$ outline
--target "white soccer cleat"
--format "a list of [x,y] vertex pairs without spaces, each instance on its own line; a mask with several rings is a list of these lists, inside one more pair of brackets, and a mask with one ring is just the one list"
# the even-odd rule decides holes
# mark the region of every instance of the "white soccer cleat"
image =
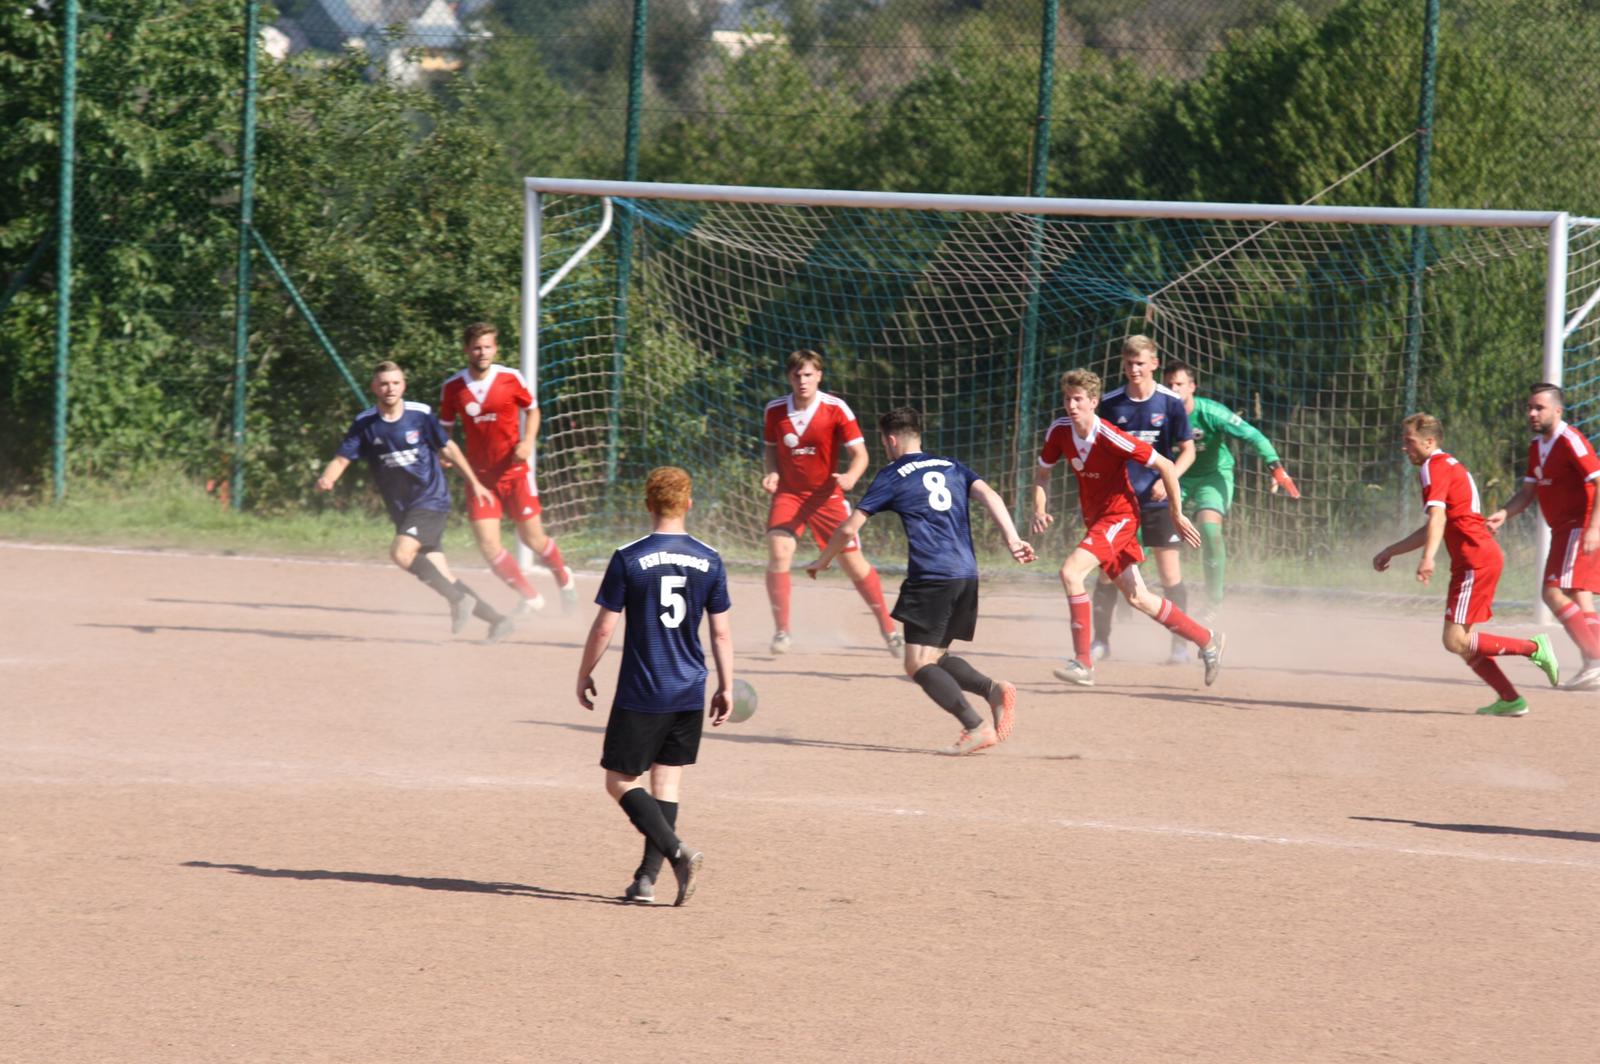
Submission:
[[1566,690],[1579,691],[1600,689],[1600,659],[1586,661],[1581,669],[1561,687]]
[[1094,686],[1093,670],[1075,659],[1069,659],[1064,666],[1053,670],[1053,676],[1067,683],[1078,686]]

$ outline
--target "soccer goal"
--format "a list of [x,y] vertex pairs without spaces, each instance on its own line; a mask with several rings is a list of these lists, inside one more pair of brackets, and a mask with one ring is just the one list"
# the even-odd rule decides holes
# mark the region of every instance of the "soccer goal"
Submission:
[[[1515,491],[1526,444],[1520,408],[1530,382],[1566,379],[1570,420],[1592,432],[1600,415],[1595,355],[1600,349],[1600,225],[1563,213],[974,197],[527,178],[522,357],[545,411],[539,472],[551,522],[568,529],[636,515],[638,484],[654,464],[682,464],[696,476],[696,524],[731,550],[760,555],[767,500],[760,487],[763,403],[787,392],[782,363],[791,349],[812,348],[825,355],[824,387],[851,403],[876,454],[875,417],[895,404],[921,407],[930,425],[928,447],[961,456],[1021,509],[1042,434],[1059,408],[1058,378],[1063,369],[1087,365],[1117,387],[1119,341],[1134,331],[1151,335],[1163,355],[1197,368],[1201,392],[1234,408],[1270,437],[1306,494],[1298,503],[1268,493],[1270,479],[1251,455],[1240,455],[1238,492],[1227,529],[1234,558],[1287,581],[1321,557],[1390,536],[1401,522],[1417,519],[1414,480],[1397,449],[1398,421],[1412,408],[1440,415],[1449,447],[1477,473],[1487,503]],[[605,241],[594,239],[611,210],[617,219]],[[1533,520],[1518,528],[1532,554]]]

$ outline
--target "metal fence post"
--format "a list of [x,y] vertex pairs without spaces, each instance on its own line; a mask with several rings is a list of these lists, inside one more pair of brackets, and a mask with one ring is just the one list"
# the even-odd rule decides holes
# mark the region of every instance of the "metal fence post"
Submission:
[[[628,290],[631,279],[631,258],[633,238],[633,215],[625,211],[619,221],[617,274],[615,301],[617,327],[613,366],[612,399],[609,412],[606,468],[608,484],[617,481],[620,451],[622,388],[628,332],[629,299]],[[648,20],[648,0],[635,0],[630,57],[630,77],[623,166],[623,180],[636,181],[641,128],[644,63]]]
[[69,357],[70,353],[72,219],[75,141],[75,103],[77,52],[77,0],[65,0],[63,7],[63,54],[60,165],[57,219],[57,284],[53,462],[53,495],[58,502],[64,497],[66,486],[66,463]]
[[259,37],[257,0],[245,0],[245,34],[242,115],[239,145],[240,165],[240,201],[238,237],[235,318],[233,441],[233,465],[231,481],[231,505],[237,511],[243,507],[248,339],[249,324],[255,159],[257,55]]
[[[1021,342],[1013,452],[1017,459],[1016,492],[1013,508],[1016,521],[1022,528],[1031,474],[1031,463],[1024,460],[1028,450],[1027,420],[1033,413],[1038,359],[1043,229],[1043,219],[1034,217],[1029,248],[1029,289]],[[1058,10],[1058,0],[1045,0],[1041,33],[1037,112],[1035,122],[1032,165],[1029,183],[1029,195],[1037,198],[1047,194],[1049,152],[1050,148]]]

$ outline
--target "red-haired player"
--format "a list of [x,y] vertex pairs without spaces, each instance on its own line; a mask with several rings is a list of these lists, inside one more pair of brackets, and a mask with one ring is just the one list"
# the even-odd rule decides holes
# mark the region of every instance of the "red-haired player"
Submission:
[[[480,552],[495,574],[522,597],[517,611],[524,613],[543,608],[543,598],[501,542],[501,515],[511,518],[522,541],[553,574],[560,590],[565,611],[576,607],[575,579],[563,560],[555,539],[544,532],[537,486],[530,459],[541,421],[539,407],[518,370],[497,364],[497,335],[494,325],[480,322],[465,327],[462,342],[469,365],[444,383],[437,415],[448,434],[459,415],[462,423],[468,461],[491,494],[486,501],[468,499],[468,514]],[[527,410],[526,429],[521,424],[521,411]]]
[[1047,491],[1052,468],[1067,457],[1078,484],[1085,535],[1061,566],[1060,577],[1068,597],[1074,656],[1053,673],[1064,681],[1083,686],[1093,685],[1092,610],[1085,580],[1097,568],[1140,611],[1199,648],[1207,686],[1214,683],[1219,671],[1225,637],[1197,623],[1172,601],[1153,594],[1143,583],[1138,566],[1144,556],[1140,543],[1140,504],[1127,473],[1128,462],[1137,462],[1155,471],[1165,491],[1164,497],[1175,531],[1191,548],[1201,545],[1200,533],[1182,513],[1179,474],[1174,463],[1156,452],[1151,445],[1113,426],[1095,414],[1101,391],[1100,377],[1084,368],[1063,373],[1060,388],[1067,417],[1054,421],[1047,432],[1034,477],[1032,531],[1041,534],[1052,524]]
[[1435,568],[1435,556],[1442,542],[1452,562],[1442,639],[1445,649],[1464,658],[1473,671],[1495,690],[1498,700],[1478,710],[1479,714],[1520,717],[1528,712],[1527,700],[1521,696],[1493,658],[1505,655],[1529,657],[1545,674],[1553,686],[1558,680],[1558,664],[1547,637],[1541,634],[1531,640],[1472,631],[1473,626],[1491,619],[1493,598],[1503,566],[1503,554],[1484,520],[1477,485],[1465,466],[1441,449],[1442,427],[1438,419],[1422,412],[1403,419],[1402,449],[1409,462],[1418,467],[1426,519],[1424,526],[1380,551],[1373,559],[1374,569],[1385,572],[1394,556],[1423,549],[1415,577],[1423,584],[1429,583]]
[[[832,534],[851,514],[844,494],[853,488],[870,463],[864,438],[852,410],[842,399],[821,391],[822,356],[813,350],[796,350],[786,360],[791,395],[768,402],[764,415],[764,474],[761,487],[773,496],[767,523],[768,561],[766,585],[775,623],[771,649],[777,655],[790,650],[791,567],[799,534],[808,529],[819,548],[825,548]],[[898,657],[905,646],[886,605],[879,575],[860,551],[858,542],[852,537],[838,561],[874,615],[890,653]],[[836,472],[840,449],[848,454],[849,464],[845,473]]]
[[1502,508],[1485,518],[1490,531],[1497,531],[1507,519],[1523,512],[1536,497],[1552,535],[1543,576],[1543,598],[1583,654],[1584,668],[1566,684],[1567,690],[1600,688],[1600,618],[1595,611],[1592,592],[1600,591],[1600,510],[1594,504],[1600,462],[1586,437],[1563,420],[1564,401],[1561,389],[1552,383],[1534,384],[1527,402],[1528,423],[1535,436],[1530,444],[1524,485]]

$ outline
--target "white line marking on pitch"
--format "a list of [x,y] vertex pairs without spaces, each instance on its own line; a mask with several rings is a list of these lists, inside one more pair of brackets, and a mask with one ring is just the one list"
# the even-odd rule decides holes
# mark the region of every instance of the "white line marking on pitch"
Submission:
[[[1600,873],[1600,863],[1580,860],[1516,856],[1423,847],[1410,847],[1339,838],[1282,836],[1167,825],[1144,825],[1058,818],[1039,818],[1019,819],[981,814],[940,811],[937,815],[942,819],[989,822],[1017,826],[1040,824],[1069,829],[1146,835],[1197,840],[1327,848],[1409,856],[1580,869]],[[815,797],[792,798],[726,794],[715,796],[720,799],[754,801],[776,804],[837,807],[873,815],[928,817],[929,811],[902,807],[872,806],[856,800]]]

